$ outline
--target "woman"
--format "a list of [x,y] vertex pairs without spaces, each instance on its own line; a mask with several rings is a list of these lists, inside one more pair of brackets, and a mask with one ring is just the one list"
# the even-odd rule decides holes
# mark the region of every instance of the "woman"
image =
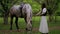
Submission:
[[48,27],[47,23],[46,16],[47,11],[45,3],[43,3],[42,6],[42,10],[40,15],[42,16],[41,19],[39,30],[42,34],[48,34]]

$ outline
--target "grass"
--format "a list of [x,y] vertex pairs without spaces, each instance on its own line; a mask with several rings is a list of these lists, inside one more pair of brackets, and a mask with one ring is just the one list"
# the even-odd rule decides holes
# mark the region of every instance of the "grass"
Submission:
[[53,30],[48,33],[50,34],[60,34],[60,30]]
[[[0,17],[0,34],[25,34],[27,32],[23,31],[25,32],[16,32],[18,31],[9,32],[10,24],[10,17],[9,20],[9,24],[8,25],[4,25],[3,23],[3,19],[4,18]],[[41,17],[37,16],[36,16],[32,18],[32,22],[33,28],[39,28],[39,24],[40,24]],[[18,23],[20,29],[24,30],[26,28],[26,24],[23,18],[19,18]],[[50,22],[52,23],[48,22],[48,25],[49,27],[60,26],[60,22],[55,22],[57,23],[53,22]],[[53,30],[55,29],[51,30],[49,30],[49,34],[60,34],[60,28],[59,30],[57,29]],[[32,31],[32,34],[42,34],[38,31]],[[14,21],[13,24],[13,30],[16,30],[16,27]],[[58,17],[57,21],[58,19],[59,21],[60,16],[58,16],[59,18]],[[7,31],[1,31],[3,30],[9,30]],[[14,20],[15,22],[15,17]],[[47,19],[48,19],[48,18],[47,17]]]

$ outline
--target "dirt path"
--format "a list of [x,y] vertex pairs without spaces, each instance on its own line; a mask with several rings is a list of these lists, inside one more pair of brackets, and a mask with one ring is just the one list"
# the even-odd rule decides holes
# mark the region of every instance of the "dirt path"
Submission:
[[[49,27],[49,30],[60,30],[60,26],[55,26],[53,27]],[[33,28],[33,31],[39,31],[39,28]]]
[[[55,26],[53,27],[49,27],[49,30],[60,30],[60,26]],[[15,30],[12,30],[12,32],[25,32],[25,29],[20,29],[19,31]],[[0,30],[0,32],[11,32],[11,30]],[[33,28],[32,32],[33,31],[36,32],[40,29],[38,28]]]

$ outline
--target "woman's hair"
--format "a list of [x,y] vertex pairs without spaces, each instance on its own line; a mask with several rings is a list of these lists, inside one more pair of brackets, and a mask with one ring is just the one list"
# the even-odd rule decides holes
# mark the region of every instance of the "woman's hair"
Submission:
[[42,3],[42,9],[45,8],[46,8],[46,7],[45,3]]

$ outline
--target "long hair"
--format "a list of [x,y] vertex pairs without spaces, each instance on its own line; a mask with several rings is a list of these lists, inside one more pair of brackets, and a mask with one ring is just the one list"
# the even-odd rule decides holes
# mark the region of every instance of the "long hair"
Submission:
[[46,7],[45,3],[42,3],[42,9],[45,8],[46,8]]

